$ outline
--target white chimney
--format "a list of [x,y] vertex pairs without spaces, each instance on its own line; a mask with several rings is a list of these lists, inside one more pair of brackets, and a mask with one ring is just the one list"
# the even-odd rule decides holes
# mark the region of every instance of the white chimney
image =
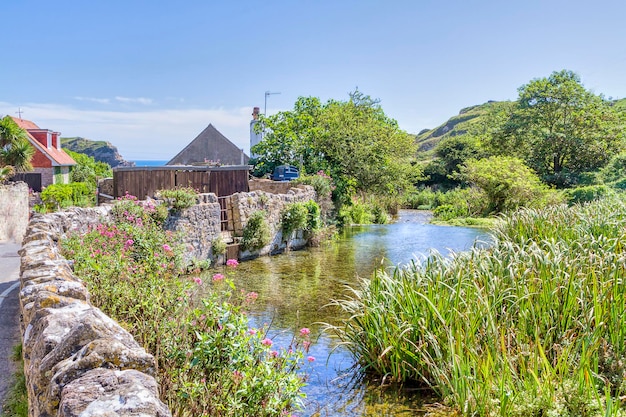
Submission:
[[254,107],[252,115],[253,118],[250,123],[250,149],[251,147],[250,156],[253,158],[257,156],[252,151],[252,147],[259,143],[263,138],[262,132],[256,133],[254,130],[255,126],[258,122],[259,112],[260,111],[259,107]]

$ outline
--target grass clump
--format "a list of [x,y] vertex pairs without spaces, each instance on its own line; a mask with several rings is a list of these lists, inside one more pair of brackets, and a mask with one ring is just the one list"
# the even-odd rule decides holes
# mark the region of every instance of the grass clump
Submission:
[[191,207],[197,203],[197,197],[198,193],[193,188],[187,187],[173,189],[161,190],[157,191],[157,196],[165,201],[166,205],[171,208],[175,212],[179,212],[187,208]]
[[301,391],[305,377],[299,370],[307,344],[299,338],[283,349],[272,347],[272,341],[267,336],[267,328],[249,329],[245,310],[257,295],[237,290],[227,275],[235,272],[236,260],[229,260],[224,274],[215,274],[208,284],[199,276],[184,276],[189,267],[183,263],[184,245],[180,245],[176,235],[163,231],[161,218],[153,205],[128,196],[113,207],[113,222],[97,225],[89,233],[72,235],[62,242],[63,255],[74,260],[75,274],[87,283],[92,302],[128,330],[156,358],[161,397],[175,416],[207,415],[214,416],[284,416],[301,407],[303,395]]
[[22,356],[22,344],[20,343],[14,347],[13,353],[11,359],[17,363],[17,370],[13,376],[12,384],[2,405],[1,413],[2,417],[28,417],[28,400],[25,376],[23,369],[24,367]]
[[494,229],[495,244],[487,249],[476,249],[448,258],[435,254],[408,268],[390,273],[380,271],[353,292],[352,298],[337,302],[350,316],[341,327],[334,328],[366,371],[393,381],[418,383],[432,390],[450,410],[464,415],[491,416],[625,416],[622,400],[626,391],[626,254],[626,201],[623,196],[570,207],[563,205],[540,210],[522,210],[501,219]]

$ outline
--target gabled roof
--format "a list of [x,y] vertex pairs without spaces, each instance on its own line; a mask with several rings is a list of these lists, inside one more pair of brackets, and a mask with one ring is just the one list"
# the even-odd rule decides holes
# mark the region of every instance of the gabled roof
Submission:
[[222,134],[210,123],[198,136],[165,165],[185,165],[202,164],[209,161],[219,161],[221,165],[247,165],[249,157],[239,148]]
[[[18,126],[26,131],[28,139],[34,147],[51,160],[53,166],[72,166],[77,164],[64,150],[51,147],[47,147],[43,145],[32,135],[30,131],[47,131],[46,129],[42,129],[33,122],[28,120],[23,119],[10,116]],[[57,140],[60,141],[60,133],[47,130],[50,132],[57,134]]]

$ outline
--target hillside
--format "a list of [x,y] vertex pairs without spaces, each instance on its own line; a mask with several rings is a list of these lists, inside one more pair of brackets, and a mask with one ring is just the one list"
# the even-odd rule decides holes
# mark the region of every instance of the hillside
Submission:
[[74,152],[86,154],[92,157],[97,161],[108,163],[111,167],[124,166],[134,166],[134,162],[130,162],[123,159],[115,146],[108,142],[102,141],[95,141],[79,137],[73,137],[69,138],[61,138],[61,146]]
[[416,143],[418,144],[420,152],[427,152],[433,150],[438,143],[442,140],[449,137],[465,134],[472,125],[479,122],[487,113],[495,107],[508,102],[489,101],[483,104],[467,107],[460,110],[459,114],[452,117],[443,124],[433,129],[421,131],[416,137]]

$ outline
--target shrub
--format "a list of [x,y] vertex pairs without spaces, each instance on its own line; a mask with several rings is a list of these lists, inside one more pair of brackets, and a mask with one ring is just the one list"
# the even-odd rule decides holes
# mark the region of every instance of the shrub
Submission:
[[95,188],[86,183],[79,182],[67,184],[51,184],[44,189],[41,194],[42,203],[46,211],[53,211],[58,210],[72,206],[84,207],[93,205],[95,201]]
[[224,254],[226,250],[227,246],[221,236],[217,236],[212,242],[211,246],[212,252],[214,256],[218,256]]
[[575,204],[588,202],[592,201],[597,200],[606,196],[611,193],[611,189],[605,185],[590,185],[592,186],[587,186],[570,189],[564,191],[565,198],[566,198],[569,204]]
[[286,204],[281,213],[281,222],[284,239],[288,239],[295,230],[306,230],[307,228],[309,214],[309,210],[305,204],[300,202]]
[[241,242],[242,249],[252,251],[261,249],[270,243],[271,239],[271,233],[270,228],[266,219],[266,212],[260,210],[252,213],[248,220],[248,221],[243,230],[243,234]]
[[187,208],[191,207],[197,203],[197,193],[194,189],[187,187],[172,189],[156,191],[157,196],[165,201],[166,205],[176,212],[179,212]]

